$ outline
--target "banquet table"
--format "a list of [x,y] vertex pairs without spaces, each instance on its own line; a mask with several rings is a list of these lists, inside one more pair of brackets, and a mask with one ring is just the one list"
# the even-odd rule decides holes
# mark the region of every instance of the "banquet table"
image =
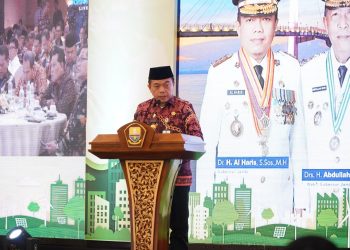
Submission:
[[5,114],[0,114],[0,156],[38,156],[42,149],[42,144],[58,139],[60,134],[62,133],[65,127],[67,119],[65,114],[57,113],[57,116],[40,121],[29,118],[19,112],[12,112]]

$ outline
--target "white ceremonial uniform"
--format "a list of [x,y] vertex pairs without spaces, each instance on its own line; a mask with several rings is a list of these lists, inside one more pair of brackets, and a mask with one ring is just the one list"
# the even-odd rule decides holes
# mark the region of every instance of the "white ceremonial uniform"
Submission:
[[[339,168],[350,169],[350,156],[349,152],[350,140],[350,129],[346,129],[350,126],[350,104],[346,110],[339,132],[335,132],[333,128],[331,103],[330,98],[333,91],[336,103],[336,112],[338,112],[340,107],[341,102],[346,100],[345,92],[349,85],[350,69],[350,60],[345,64],[348,68],[342,87],[340,86],[337,69],[340,64],[336,62],[332,48],[330,51],[333,65],[333,73],[334,89],[332,92],[327,81],[326,59],[329,52],[324,53],[314,58],[302,67],[302,84],[304,100],[305,120],[305,124],[307,131],[307,143],[309,159],[309,168],[326,169],[335,169]],[[339,145],[337,149],[334,149],[330,142],[335,135],[339,138]]]
[[[289,168],[268,168],[269,162],[265,163],[265,168],[238,168],[216,169],[216,157],[260,157],[263,162],[266,157],[262,156],[262,150],[254,123],[252,112],[252,106],[239,62],[238,53],[210,68],[201,111],[200,121],[206,144],[206,153],[197,162],[197,192],[212,194],[212,183],[228,182],[230,191],[229,198],[234,203],[234,190],[244,182],[248,188],[252,188],[251,207],[255,226],[265,225],[266,223],[261,214],[264,209],[271,208],[275,216],[268,223],[291,223],[291,214],[293,210],[293,167],[301,168],[301,165],[306,163],[305,142],[302,104],[300,93],[300,67],[298,61],[286,53],[276,52],[274,56],[275,64],[272,91],[295,95],[295,102],[294,106],[297,110],[294,117],[294,124],[283,124],[282,107],[283,102],[279,102],[274,96],[271,100],[270,119],[270,130],[267,144],[268,148],[267,157],[284,157],[289,158]],[[242,124],[243,129],[241,135],[234,137],[231,126],[235,118]]]
[[[345,105],[347,97],[350,98],[350,75],[348,70],[341,88],[338,76],[338,68],[340,65],[335,58],[332,47],[329,51],[317,56],[302,66],[302,85],[305,119],[308,159],[309,163],[307,168],[326,170],[337,169],[350,170],[350,156],[349,152],[350,140],[350,130],[346,128],[350,127],[350,113],[349,106],[344,106],[342,115],[338,113],[341,109],[341,104]],[[342,199],[343,197],[344,187],[350,187],[349,181],[333,181],[323,177],[323,181],[312,181],[304,184],[305,194],[297,197],[296,201],[299,207],[306,207],[305,220],[310,221],[306,224],[310,228],[316,228],[317,198],[317,193],[323,196],[325,193],[330,196],[333,194],[337,196],[340,204],[344,205]],[[343,116],[339,131],[336,132],[333,125],[332,110],[338,119]],[[332,60],[331,66],[327,71],[327,57]],[[350,70],[350,60],[344,65]],[[332,98],[334,101],[332,105]]]

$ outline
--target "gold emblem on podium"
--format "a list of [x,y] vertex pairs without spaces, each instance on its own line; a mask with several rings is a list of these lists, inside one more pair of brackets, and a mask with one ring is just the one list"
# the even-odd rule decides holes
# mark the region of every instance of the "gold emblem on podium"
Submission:
[[146,133],[146,129],[141,125],[137,123],[132,123],[134,124],[131,124],[124,130],[125,136],[127,140],[128,147],[142,147]]

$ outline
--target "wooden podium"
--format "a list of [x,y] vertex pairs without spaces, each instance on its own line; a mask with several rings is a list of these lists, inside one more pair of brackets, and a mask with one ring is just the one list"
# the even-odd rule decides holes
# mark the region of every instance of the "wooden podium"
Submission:
[[118,134],[103,134],[99,135],[90,143],[91,147],[90,152],[102,159],[119,159],[123,169],[128,189],[131,223],[131,249],[136,250],[167,250],[169,239],[169,220],[171,200],[174,186],[179,167],[182,160],[198,160],[204,153],[204,143],[201,138],[177,133],[169,134],[161,134],[155,133],[151,127],[143,123],[137,122],[131,122],[118,129]]

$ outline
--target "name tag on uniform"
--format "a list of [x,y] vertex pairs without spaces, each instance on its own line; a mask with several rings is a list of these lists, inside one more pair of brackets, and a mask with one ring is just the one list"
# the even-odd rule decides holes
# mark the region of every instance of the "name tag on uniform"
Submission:
[[324,86],[320,86],[314,87],[312,88],[312,92],[316,92],[325,91],[327,90],[327,86],[325,84]]
[[227,90],[227,95],[245,95],[245,90]]

